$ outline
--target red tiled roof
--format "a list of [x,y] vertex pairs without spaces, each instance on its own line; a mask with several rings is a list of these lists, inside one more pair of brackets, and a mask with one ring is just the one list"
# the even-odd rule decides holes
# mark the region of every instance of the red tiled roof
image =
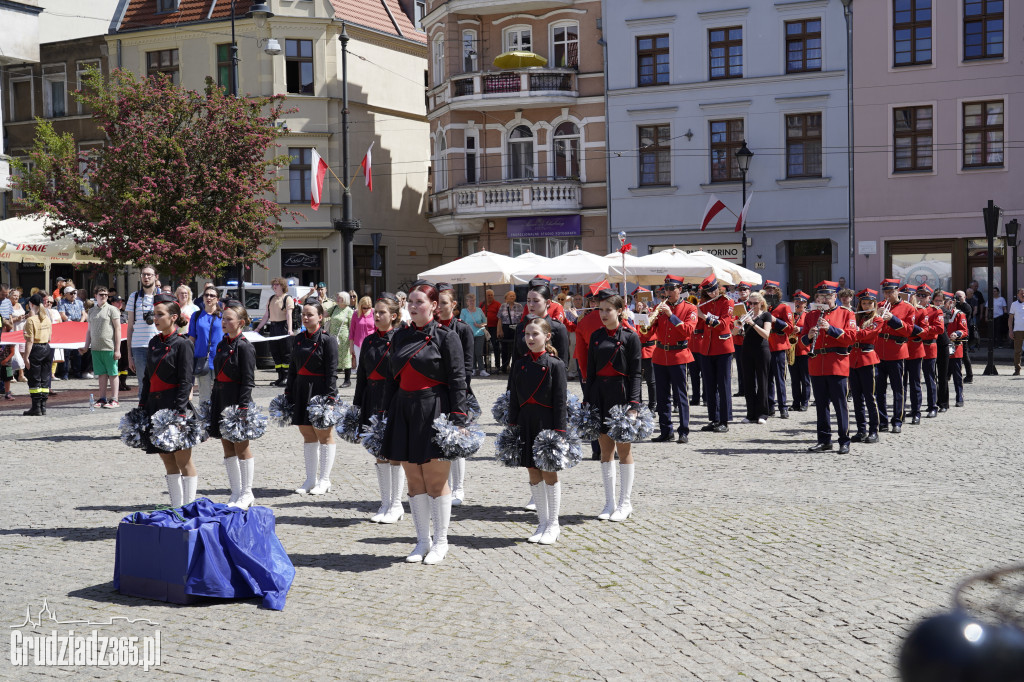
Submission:
[[[228,19],[230,15],[230,0],[180,0],[178,11],[157,14],[157,0],[130,0],[118,29],[122,31],[185,24],[199,21]],[[395,0],[331,0],[336,18],[388,34],[400,36],[422,43],[426,42],[425,34],[417,30]],[[236,0],[236,17],[245,16],[254,0]]]

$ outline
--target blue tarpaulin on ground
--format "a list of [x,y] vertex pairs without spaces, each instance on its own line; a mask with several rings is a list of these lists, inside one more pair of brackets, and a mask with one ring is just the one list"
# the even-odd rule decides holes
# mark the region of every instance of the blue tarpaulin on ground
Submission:
[[[195,543],[184,580],[184,592],[189,595],[226,598],[241,598],[262,597],[264,607],[276,610],[284,609],[286,595],[294,578],[295,570],[284,548],[275,534],[275,516],[268,507],[253,506],[247,512],[202,498],[180,508],[135,513],[123,518],[122,523],[197,532]],[[115,563],[114,587],[120,589],[121,566],[120,561],[122,548],[118,547]]]

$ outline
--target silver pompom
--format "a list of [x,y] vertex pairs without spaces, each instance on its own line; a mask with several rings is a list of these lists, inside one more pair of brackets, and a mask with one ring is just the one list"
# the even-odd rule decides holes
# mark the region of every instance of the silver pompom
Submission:
[[505,427],[497,436],[495,442],[495,447],[496,459],[505,466],[510,467],[519,467],[521,464],[521,455],[522,445],[520,429],[519,425],[511,425]]
[[150,419],[152,427],[150,437],[153,445],[163,452],[171,452],[187,449],[207,440],[208,435],[203,425],[195,413],[188,416],[181,416],[172,409],[163,409],[156,412]]
[[277,396],[271,400],[268,410],[271,419],[279,426],[292,426],[292,420],[293,406],[289,401],[286,396],[282,394]]
[[491,412],[493,417],[497,423],[504,426],[508,426],[510,399],[510,392],[506,391],[499,396],[492,406]]
[[615,405],[609,411],[605,423],[609,428],[607,436],[616,442],[637,442],[649,439],[654,432],[654,416],[646,406],[639,406],[636,417],[630,417],[627,412],[633,408],[628,405]]
[[567,413],[568,425],[574,437],[584,441],[590,441],[597,440],[600,434],[600,414],[597,408],[581,401],[579,397],[570,394],[567,401]]
[[222,439],[232,442],[241,442],[258,439],[264,435],[269,420],[251,400],[246,410],[234,405],[229,406],[222,410],[220,422],[220,430]]
[[128,447],[146,449],[146,435],[150,425],[149,418],[143,407],[137,407],[130,410],[121,417],[119,426],[121,433],[120,439]]
[[467,393],[466,403],[467,415],[470,422],[477,422],[482,413],[482,411],[478,399],[471,393]]
[[[533,449],[534,462],[540,471],[553,472],[561,471],[573,467],[582,460],[582,450],[578,440],[572,439],[564,433],[549,429],[539,432],[534,440]],[[572,446],[575,440],[575,447]]]
[[381,459],[381,452],[383,448],[383,439],[387,421],[387,416],[374,414],[370,417],[369,424],[362,429],[359,433],[362,444],[369,453],[376,459]]
[[434,419],[433,426],[435,433],[433,440],[440,448],[442,452],[441,459],[450,460],[471,456],[478,451],[485,438],[483,431],[473,425],[459,426],[453,423],[447,415],[443,414]]
[[343,400],[339,400],[337,404],[338,419],[335,425],[335,431],[341,438],[347,442],[354,443],[359,443],[361,439],[360,408],[350,404]]
[[341,414],[338,404],[335,400],[329,396],[323,395],[317,395],[310,399],[306,409],[307,417],[311,426],[316,429],[328,429],[332,427],[339,421]]
[[203,423],[208,425],[212,423],[212,406],[210,400],[205,400],[196,405],[196,415]]

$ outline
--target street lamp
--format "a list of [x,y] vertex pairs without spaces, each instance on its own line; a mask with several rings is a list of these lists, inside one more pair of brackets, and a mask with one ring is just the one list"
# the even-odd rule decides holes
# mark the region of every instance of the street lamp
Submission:
[[737,163],[742,175],[742,202],[741,213],[742,263],[743,267],[747,266],[746,252],[747,248],[746,223],[745,219],[742,215],[742,207],[746,207],[746,199],[747,175],[753,155],[753,152],[749,150],[744,139],[740,148],[736,151],[735,155]]
[[262,30],[265,26],[268,18],[275,16],[266,3],[257,3],[252,5],[250,9],[246,14],[246,18],[253,18],[256,28]]
[[849,282],[852,289],[855,285],[854,261],[855,257],[855,213],[854,176],[854,117],[853,68],[853,31],[852,0],[841,0],[843,5],[847,31],[847,53],[846,66],[847,84],[848,168],[848,222],[849,260]]
[[1018,239],[1019,229],[1019,221],[1015,218],[1007,223],[1005,226],[1006,237],[1013,249],[1011,266],[1012,270],[1012,283],[1013,289],[1011,295],[1015,299],[1018,285],[1017,272],[1017,251],[1019,243]]
[[[351,193],[349,185],[344,185],[342,199],[342,219],[334,221],[335,229],[341,233],[343,245],[344,273],[344,288],[350,291],[355,289],[354,272],[354,250],[353,243],[355,234],[360,228],[360,222],[353,218]],[[347,46],[350,40],[344,23],[342,23],[342,30],[338,37],[342,47],[342,159],[343,177],[349,179],[349,127]]]
[[988,250],[987,265],[988,289],[988,333],[989,339],[987,364],[983,374],[989,376],[998,374],[994,361],[994,350],[995,336],[993,315],[994,257],[995,239],[998,232],[1001,209],[990,199],[983,211]]

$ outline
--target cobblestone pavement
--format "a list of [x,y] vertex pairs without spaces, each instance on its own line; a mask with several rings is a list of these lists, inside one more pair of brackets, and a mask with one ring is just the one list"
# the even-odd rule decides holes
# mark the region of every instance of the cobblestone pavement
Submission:
[[[100,628],[103,635],[161,634],[162,662],[157,671],[207,679],[332,677],[336,678],[569,679],[820,680],[892,679],[899,638],[920,615],[947,605],[954,583],[969,573],[1022,558],[1020,469],[1023,377],[980,376],[981,364],[964,406],[845,455],[805,453],[813,439],[813,410],[760,426],[733,425],[728,434],[693,433],[690,444],[639,444],[633,517],[621,524],[595,520],[603,501],[598,465],[589,460],[563,475],[563,531],[556,546],[528,545],[535,517],[521,508],[528,495],[525,472],[499,467],[483,451],[466,466],[466,505],[453,511],[450,554],[440,566],[406,565],[402,560],[414,542],[411,516],[389,527],[367,521],[378,504],[372,459],[360,447],[340,443],[331,493],[314,499],[290,493],[303,477],[297,430],[275,428],[256,444],[256,498],[277,515],[277,532],[298,570],[283,613],[260,609],[256,600],[178,606],[121,596],[112,589],[115,527],[124,515],[168,502],[158,458],[126,449],[118,440],[116,421],[135,402],[124,399],[120,411],[87,410],[90,382],[64,382],[46,420],[19,416],[25,400],[0,412],[0,500],[0,618],[15,627],[46,601],[60,619],[149,618],[159,626],[121,623]],[[209,442],[196,449],[201,494],[225,502],[228,494],[219,447]],[[486,409],[504,387],[504,376],[475,381],[490,435],[497,431]],[[60,669],[81,676],[133,678],[142,674],[122,669]],[[58,675],[56,669],[14,668],[6,651],[1,676]],[[276,392],[263,372],[255,396],[264,407]],[[706,409],[697,407],[693,422],[699,426]]]

